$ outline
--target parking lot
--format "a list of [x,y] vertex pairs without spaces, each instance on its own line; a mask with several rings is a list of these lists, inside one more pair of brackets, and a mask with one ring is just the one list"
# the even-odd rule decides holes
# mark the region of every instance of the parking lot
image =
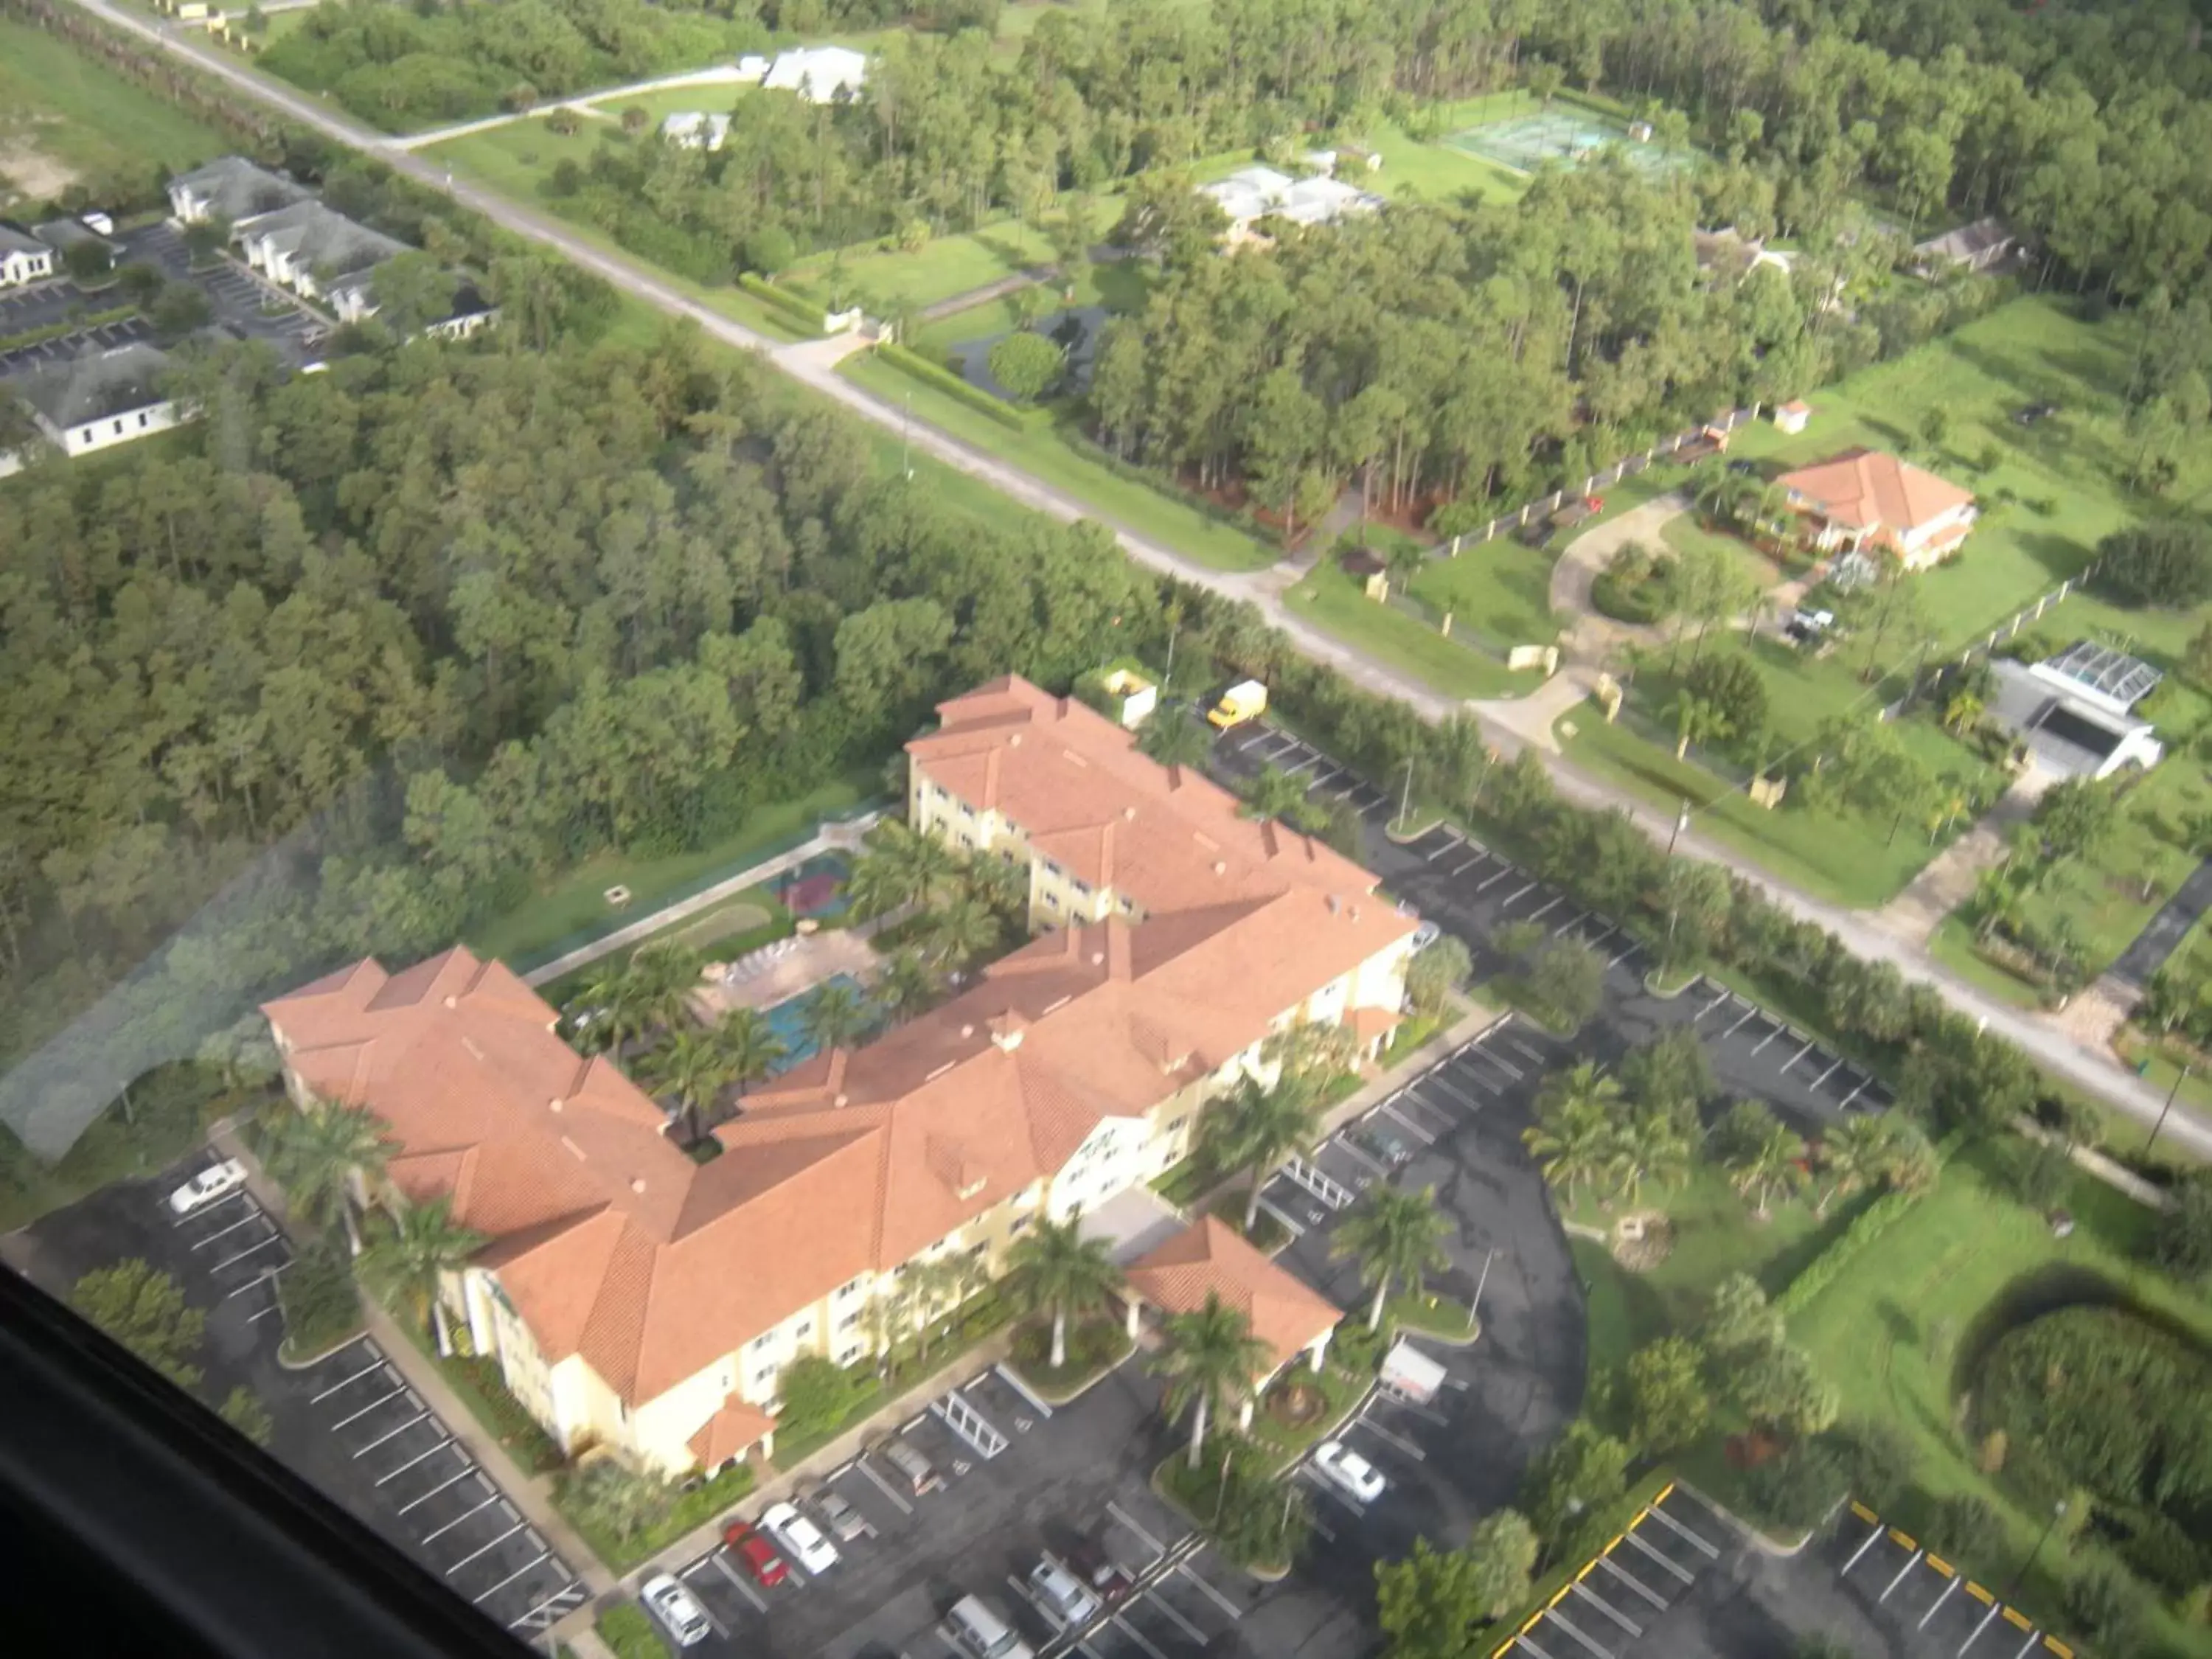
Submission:
[[1706,1504],[1685,1489],[1670,1484],[1513,1636],[1492,1650],[1492,1659],[1523,1653],[1534,1659],[1559,1659],[1569,1654],[1620,1659],[1646,1650],[1645,1639],[1733,1545],[1733,1534]]
[[0,378],[31,372],[48,363],[68,361],[88,350],[106,350],[154,337],[154,327],[142,316],[131,316],[91,329],[32,343],[0,355]]
[[2025,1612],[2011,1606],[1943,1557],[1933,1540],[1923,1540],[1889,1525],[1868,1508],[1854,1502],[1821,1544],[1820,1559],[1835,1565],[1836,1577],[1860,1608],[1883,1630],[1893,1651],[1913,1659],[1990,1655],[1990,1659],[2025,1659],[2039,1652],[2073,1659],[2071,1646],[2043,1632]]
[[[1133,1361],[1073,1403],[1049,1412],[996,1368],[985,1368],[799,1493],[798,1503],[836,1547],[840,1558],[815,1577],[778,1546],[788,1577],[773,1586],[759,1583],[733,1551],[720,1546],[677,1569],[716,1626],[708,1653],[953,1659],[939,1627],[952,1603],[966,1594],[981,1596],[1042,1653],[1070,1652],[1091,1659],[1187,1659],[1201,1653],[1287,1651],[1288,1631],[1311,1622],[1310,1611],[1293,1610],[1290,1625],[1277,1625],[1274,1609],[1302,1598],[1252,1580],[1217,1557],[1148,1487],[1150,1470],[1177,1442],[1158,1414],[1156,1388]],[[1030,1591],[1027,1576],[1047,1553],[1060,1560],[1086,1544],[1114,1560],[1134,1588],[1085,1630],[1063,1632]],[[926,1457],[933,1476],[920,1486],[884,1455],[895,1442]],[[1365,1646],[1361,1637],[1318,1651],[1356,1654]],[[1274,1632],[1248,1641],[1248,1626]]]
[[10,1261],[51,1292],[64,1297],[84,1273],[137,1257],[171,1276],[206,1319],[204,1396],[218,1401],[240,1386],[252,1391],[270,1415],[270,1452],[406,1552],[462,1599],[525,1638],[538,1634],[586,1596],[567,1565],[527,1526],[434,1412],[428,1410],[372,1340],[363,1336],[299,1370],[278,1362],[283,1323],[275,1288],[292,1255],[287,1237],[242,1188],[179,1221],[169,1210],[167,1194],[215,1158],[205,1152],[149,1180],[120,1182],[45,1218],[10,1240]]

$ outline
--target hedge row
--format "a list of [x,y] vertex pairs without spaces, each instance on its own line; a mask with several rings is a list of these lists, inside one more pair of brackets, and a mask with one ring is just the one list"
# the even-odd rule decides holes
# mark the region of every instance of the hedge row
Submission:
[[963,378],[904,347],[887,342],[876,348],[878,358],[1014,431],[1028,430],[1030,423],[1012,406],[971,385]]
[[[1920,1201],[1918,1193],[1893,1192],[1874,1200],[1822,1252],[1813,1259],[1773,1300],[1772,1305],[1787,1316],[1802,1310],[1842,1273],[1851,1261]],[[1966,1143],[1965,1132],[1955,1130],[1937,1143],[1936,1150],[1939,1172]]]
[[754,272],[741,272],[736,279],[738,287],[806,328],[810,333],[820,334],[823,318],[823,307],[789,290],[777,287]]

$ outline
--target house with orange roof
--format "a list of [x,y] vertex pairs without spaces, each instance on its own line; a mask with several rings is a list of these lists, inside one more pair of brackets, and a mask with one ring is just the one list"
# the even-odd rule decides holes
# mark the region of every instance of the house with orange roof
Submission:
[[486,1243],[444,1289],[477,1353],[495,1358],[511,1390],[565,1449],[598,1443],[672,1474],[771,1450],[781,1376],[801,1355],[861,1364],[919,1315],[905,1291],[917,1265],[962,1259],[985,1281],[1036,1218],[1085,1215],[1187,1155],[1207,1101],[1245,1075],[1269,1076],[1273,1038],[1310,1019],[1348,1026],[1370,1052],[1397,1021],[1414,923],[1379,895],[1370,872],[1306,836],[1242,817],[1236,798],[1194,774],[1150,762],[1120,726],[1078,702],[1008,678],[942,705],[939,729],[908,745],[915,827],[1026,865],[1035,934],[949,1002],[858,1048],[830,1048],[745,1094],[738,1115],[713,1130],[720,1155],[697,1164],[669,1136],[670,1115],[605,1056],[580,1057],[557,1034],[556,1012],[506,968],[458,947],[395,974],[365,960],[264,1005],[295,1098],[366,1107],[385,1125],[390,1152],[380,1190],[356,1198],[398,1205],[439,1195]]
[[1139,1337],[1142,1309],[1148,1304],[1170,1315],[1198,1311],[1211,1297],[1245,1316],[1249,1330],[1266,1348],[1262,1364],[1240,1401],[1240,1427],[1249,1428],[1253,1402],[1280,1371],[1302,1358],[1317,1372],[1343,1311],[1262,1253],[1220,1218],[1208,1213],[1131,1263],[1125,1271],[1124,1300],[1127,1334],[1133,1342]]
[[1971,530],[1978,512],[1973,495],[1934,474],[1886,453],[1859,448],[1787,473],[1777,480],[1786,493],[1787,504],[1806,517],[1817,548],[1832,553],[1881,549],[1895,556],[1906,571],[1927,569],[1955,551]]

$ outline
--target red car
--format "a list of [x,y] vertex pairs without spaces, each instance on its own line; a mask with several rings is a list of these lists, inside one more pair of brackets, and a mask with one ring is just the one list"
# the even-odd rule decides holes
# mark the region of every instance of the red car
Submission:
[[730,1553],[739,1559],[754,1579],[763,1587],[774,1587],[785,1582],[788,1575],[787,1565],[766,1538],[748,1523],[738,1521],[726,1528],[725,1543]]

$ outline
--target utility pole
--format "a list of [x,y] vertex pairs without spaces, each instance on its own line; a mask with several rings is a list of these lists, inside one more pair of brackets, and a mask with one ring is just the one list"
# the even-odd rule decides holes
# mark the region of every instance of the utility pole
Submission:
[[1670,860],[1674,856],[1677,842],[1681,833],[1687,828],[1692,811],[1691,804],[1685,797],[1680,803],[1675,822],[1668,843],[1666,856]]
[[2152,1130],[2144,1145],[2143,1152],[2147,1154],[2156,1141],[2182,1085],[2192,1074],[2193,1059],[2183,1066],[2170,1089]]
[[1469,1328],[1472,1331],[1479,1322],[1479,1310],[1480,1300],[1498,1252],[1496,1247],[1492,1247],[1486,1255],[1484,1267],[1480,1276],[1477,1287],[1469,1306]]
[[1406,778],[1401,794],[1401,805],[1397,823],[1400,833],[1403,832],[1410,811],[1410,791],[1413,775],[1413,760],[1409,757],[1407,764]]

